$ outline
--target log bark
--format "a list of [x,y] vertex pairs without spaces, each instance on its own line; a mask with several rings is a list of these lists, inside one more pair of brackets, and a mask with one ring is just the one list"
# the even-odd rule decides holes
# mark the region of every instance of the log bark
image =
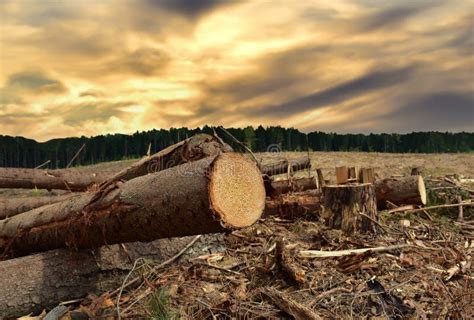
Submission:
[[323,213],[322,215],[326,222],[326,225],[335,229],[340,229],[348,233],[359,232],[365,232],[374,230],[372,220],[377,220],[377,209],[375,195],[375,187],[371,184],[360,184],[358,185],[328,185],[323,188]]
[[[271,190],[267,192],[267,198],[265,202],[265,210],[263,215],[277,215],[287,217],[300,217],[310,212],[315,212],[319,210],[321,191],[311,188],[304,190],[304,187],[301,191],[295,191],[291,194],[280,193],[271,198],[269,197]],[[5,216],[1,217],[1,213],[6,214],[10,217],[47,205],[60,202],[78,195],[76,194],[69,194],[65,195],[36,197],[27,198],[25,197],[0,200],[0,219],[5,219]]]
[[289,160],[283,160],[277,163],[261,166],[261,170],[262,174],[270,176],[286,173],[288,172],[288,167],[290,164],[292,173],[293,172],[311,168],[310,158],[306,157],[301,158],[292,160],[288,161]]
[[57,169],[53,170],[45,169],[8,168],[7,168],[0,168],[0,188],[11,188],[32,189],[36,188],[41,189],[49,189],[47,190],[57,189],[75,191],[83,191],[95,184],[101,183],[110,176],[110,173],[102,172],[92,172],[84,170],[74,169]]
[[265,210],[263,214],[264,217],[273,216],[278,216],[282,218],[289,219],[303,218],[312,219],[319,217],[321,194],[318,190],[307,190],[307,191],[288,194],[283,194],[275,198],[266,200]]
[[[55,250],[0,262],[0,318],[18,317],[33,313],[38,313],[45,309],[53,308],[60,302],[84,297],[89,293],[111,291],[121,286],[124,277],[132,268],[134,261],[140,257],[147,259],[151,263],[160,263],[172,257],[188,244],[195,237],[185,237],[183,238],[161,239],[148,243],[140,243],[140,242],[106,246],[92,250],[82,250],[78,252],[62,249]],[[185,259],[209,253],[209,249],[215,252],[225,250],[223,234],[214,234],[201,237],[193,246],[182,255],[179,259]]]
[[118,181],[127,181],[140,176],[161,171],[181,164],[198,160],[211,156],[216,156],[224,152],[232,152],[232,148],[220,139],[216,137],[206,134],[198,134],[191,137],[160,151],[150,156],[145,157],[129,167],[122,170],[105,181],[101,183],[100,188],[104,189],[108,186]]
[[33,209],[50,204],[60,202],[69,198],[74,194],[63,194],[65,195],[53,196],[48,196],[26,197],[4,198],[0,198],[0,220],[9,217],[14,216]]
[[317,181],[315,177],[304,177],[300,178],[292,179],[288,180],[288,179],[275,180],[271,182],[271,189],[269,193],[267,191],[267,196],[275,197],[279,195],[291,192],[299,192],[312,189],[317,189]]
[[418,175],[413,176],[411,176],[396,178],[389,178],[381,180],[377,180],[375,183],[375,187],[377,200],[377,205],[379,209],[383,209],[387,208],[387,201],[388,201],[398,206],[403,205],[426,205],[426,191],[424,181],[422,177]]
[[162,238],[220,232],[227,229],[246,227],[254,223],[262,214],[265,204],[265,191],[261,174],[254,162],[239,154],[233,153],[224,153],[218,156],[206,158],[117,184],[106,193],[89,193],[73,197],[65,201],[43,207],[0,221],[0,252],[6,251],[9,256],[21,255],[63,247],[88,248],[109,244],[138,241],[149,241]]

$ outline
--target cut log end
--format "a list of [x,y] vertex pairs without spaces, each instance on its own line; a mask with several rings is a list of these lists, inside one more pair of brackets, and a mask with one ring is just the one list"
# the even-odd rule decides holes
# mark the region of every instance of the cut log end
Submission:
[[426,190],[424,182],[424,180],[421,175],[418,175],[418,183],[417,181],[418,188],[420,195],[421,204],[426,205],[427,201]]
[[259,219],[265,207],[265,190],[262,176],[255,163],[239,154],[231,153],[225,153],[216,158],[210,173],[209,191],[210,203],[213,210],[220,220],[226,227],[237,228],[246,227],[251,225]]

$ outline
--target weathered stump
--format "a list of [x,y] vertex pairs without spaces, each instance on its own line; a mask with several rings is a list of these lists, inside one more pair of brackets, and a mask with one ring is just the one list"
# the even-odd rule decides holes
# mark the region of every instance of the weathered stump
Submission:
[[372,220],[377,220],[377,210],[375,194],[375,190],[374,185],[368,184],[348,185],[328,185],[323,187],[323,217],[328,227],[336,229],[340,229],[348,233],[353,232],[365,232],[374,230]]

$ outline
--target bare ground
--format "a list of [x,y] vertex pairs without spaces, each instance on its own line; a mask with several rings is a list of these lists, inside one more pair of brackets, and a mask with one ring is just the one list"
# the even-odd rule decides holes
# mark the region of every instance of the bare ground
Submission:
[[[455,222],[457,208],[449,211],[413,214],[380,212],[377,234],[347,234],[326,228],[317,211],[304,218],[292,220],[275,217],[263,219],[253,226],[225,235],[221,248],[208,248],[186,255],[150,272],[160,261],[148,261],[138,266],[131,276],[142,276],[139,287],[125,287],[119,303],[123,319],[292,319],[288,310],[268,294],[272,287],[283,294],[286,299],[307,307],[316,318],[335,319],[472,319],[474,315],[472,306],[474,277],[471,261],[474,248],[474,230],[472,209],[465,210],[465,222]],[[428,189],[437,190],[431,197],[437,203],[453,202],[459,190],[444,184],[441,178],[447,175],[474,178],[474,154],[389,154],[342,152],[311,152],[310,157],[314,168],[322,168],[326,179],[334,179],[334,166],[374,167],[379,177],[410,173],[412,167],[419,167],[428,183]],[[88,298],[69,305],[70,311],[61,319],[72,319],[74,315],[98,319],[113,319],[117,317],[117,291],[92,293]],[[330,251],[401,244],[409,246],[380,253],[373,252],[341,258],[301,258],[298,251],[306,249]],[[96,164],[92,169],[117,171],[131,164],[133,160]],[[266,162],[284,158],[295,159],[307,153],[278,153],[274,154],[256,154]],[[276,249],[280,240],[287,260],[282,260]],[[19,191],[24,195],[41,191]]]

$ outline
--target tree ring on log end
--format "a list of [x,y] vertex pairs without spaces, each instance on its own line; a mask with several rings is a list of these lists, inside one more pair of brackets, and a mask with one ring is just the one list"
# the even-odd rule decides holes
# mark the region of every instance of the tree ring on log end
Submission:
[[265,190],[262,176],[260,171],[254,162],[247,158],[237,153],[225,153],[220,155],[215,159],[209,174],[209,198],[211,207],[219,219],[225,227],[237,228],[249,226],[256,222],[260,218],[265,206]]
[[418,188],[420,195],[421,203],[424,205],[426,205],[426,190],[424,182],[424,180],[421,175],[418,175]]

